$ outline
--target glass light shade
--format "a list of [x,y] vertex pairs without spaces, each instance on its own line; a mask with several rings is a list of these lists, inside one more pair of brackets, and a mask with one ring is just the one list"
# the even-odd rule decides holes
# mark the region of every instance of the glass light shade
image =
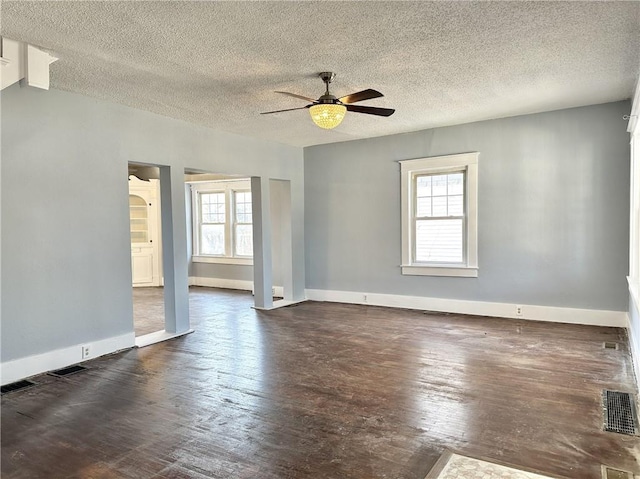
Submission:
[[336,104],[317,104],[310,107],[309,109],[311,117],[315,124],[320,127],[326,129],[331,129],[337,127],[343,120],[347,110],[344,105]]

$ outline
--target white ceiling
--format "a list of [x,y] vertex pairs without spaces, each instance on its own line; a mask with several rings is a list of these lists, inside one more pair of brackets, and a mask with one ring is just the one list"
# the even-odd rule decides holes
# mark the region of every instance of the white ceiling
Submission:
[[[50,50],[61,59],[52,65],[52,88],[75,92],[223,130],[297,146],[304,146],[418,130],[427,128],[626,99],[631,96],[640,68],[640,2],[373,2],[369,1],[227,2],[2,1],[2,35]],[[331,91],[339,96],[371,87],[386,95],[360,104],[396,108],[396,113],[388,118],[349,113],[338,129],[328,131],[317,128],[304,110],[261,116],[259,112],[304,106],[307,102],[275,93],[278,89],[316,98],[324,92],[316,73],[327,70],[338,72]]]

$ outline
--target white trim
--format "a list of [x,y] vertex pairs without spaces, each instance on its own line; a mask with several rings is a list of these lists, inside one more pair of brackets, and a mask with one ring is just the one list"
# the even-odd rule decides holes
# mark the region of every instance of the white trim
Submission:
[[632,299],[635,303],[636,307],[639,307],[640,303],[640,288],[637,279],[635,280],[629,276],[627,276],[627,280],[629,288],[629,291]]
[[428,266],[423,266],[416,264],[411,265],[401,265],[403,275],[441,276],[460,277],[478,277],[478,267],[469,267],[465,266],[455,267],[449,266],[443,267],[430,265]]
[[243,265],[252,266],[253,264],[253,258],[226,257],[212,256],[197,256],[193,255],[192,258],[192,262],[199,263],[227,264]]
[[267,308],[259,307],[255,307],[254,305],[254,309],[258,310],[262,310],[265,311],[277,309],[295,304],[301,303],[307,301],[307,299],[297,300],[287,300],[283,299],[283,300],[274,301],[271,307]]
[[630,134],[630,212],[629,245],[629,276],[627,277],[630,295],[628,320],[627,329],[634,370],[637,382],[640,375],[640,328],[638,322],[632,323],[631,317],[639,318],[640,312],[640,178],[640,122],[637,118],[640,114],[640,74],[637,81],[627,130]]
[[172,333],[165,331],[159,331],[152,333],[146,334],[135,338],[135,345],[138,349],[144,347],[172,339],[186,335],[195,332],[191,329],[185,332],[177,333]]
[[25,77],[28,85],[34,87],[46,90],[49,90],[50,80],[50,65],[59,59],[44,51],[29,44],[26,44],[27,48],[27,52],[25,66]]
[[478,151],[458,154],[446,155],[405,160],[399,160],[402,172],[417,171],[425,169],[432,170],[436,172],[440,171],[445,172],[467,164],[477,164],[479,155]]
[[[467,153],[407,160],[400,160],[401,180],[401,203],[402,275],[420,275],[474,277],[478,277],[478,237],[477,233],[478,215],[477,207],[478,195],[478,171],[479,151]],[[466,174],[464,198],[465,202],[465,225],[464,252],[465,264],[461,266],[455,265],[422,264],[413,262],[414,224],[414,204],[413,179],[416,174],[444,173],[453,169],[464,169]]]
[[[361,292],[306,289],[306,296],[308,300],[370,305],[430,311],[435,311],[465,314],[566,323],[616,327],[626,327],[628,323],[627,312],[621,311],[596,310],[533,305],[488,302],[413,296]],[[516,315],[516,306],[521,306],[523,315]]]
[[[0,381],[2,385],[14,382],[31,376],[58,369],[121,350],[132,348],[135,344],[135,336],[133,331],[122,335],[95,341],[87,341],[68,347],[1,363],[0,368]],[[82,350],[83,346],[89,346],[90,352],[89,357],[82,358]]]
[[[189,285],[194,286],[210,287],[215,288],[230,289],[250,291],[254,292],[254,286],[253,281],[241,280],[237,280],[221,278],[197,277],[189,277]],[[283,286],[273,286],[273,294],[277,297],[284,297],[284,290]]]
[[[631,321],[631,316],[627,314],[627,324],[626,326],[628,333],[629,346],[632,359],[633,369],[635,374],[636,384],[636,393],[640,393],[640,386],[638,386],[638,378],[640,378],[640,351],[637,346],[640,345],[640,338],[636,337],[639,332],[636,332]],[[634,307],[637,309],[638,302],[637,304],[634,300]]]

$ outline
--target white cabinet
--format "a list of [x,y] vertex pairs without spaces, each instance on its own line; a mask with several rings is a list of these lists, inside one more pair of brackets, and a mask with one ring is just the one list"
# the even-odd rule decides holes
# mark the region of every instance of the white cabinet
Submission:
[[129,179],[129,200],[132,270],[132,286],[159,286],[161,282],[160,244],[159,225],[160,220],[159,197],[159,184],[158,180],[143,181],[132,175]]

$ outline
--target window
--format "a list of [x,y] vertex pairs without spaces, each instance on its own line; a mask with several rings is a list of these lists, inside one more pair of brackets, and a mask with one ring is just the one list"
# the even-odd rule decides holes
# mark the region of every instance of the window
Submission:
[[253,252],[252,235],[252,216],[251,191],[234,191],[235,221],[234,225],[235,233],[234,237],[236,241],[234,242],[235,252],[235,256],[252,256]]
[[192,184],[193,226],[193,261],[208,262],[251,264],[253,252],[252,211],[250,180],[232,181],[221,181],[197,183]]
[[402,275],[424,275],[477,277],[477,171],[478,153],[463,154],[401,161],[402,227]]
[[199,253],[205,255],[225,255],[225,235],[226,223],[225,218],[226,214],[225,195],[224,191],[214,193],[198,193],[199,203],[200,220],[199,235]]

